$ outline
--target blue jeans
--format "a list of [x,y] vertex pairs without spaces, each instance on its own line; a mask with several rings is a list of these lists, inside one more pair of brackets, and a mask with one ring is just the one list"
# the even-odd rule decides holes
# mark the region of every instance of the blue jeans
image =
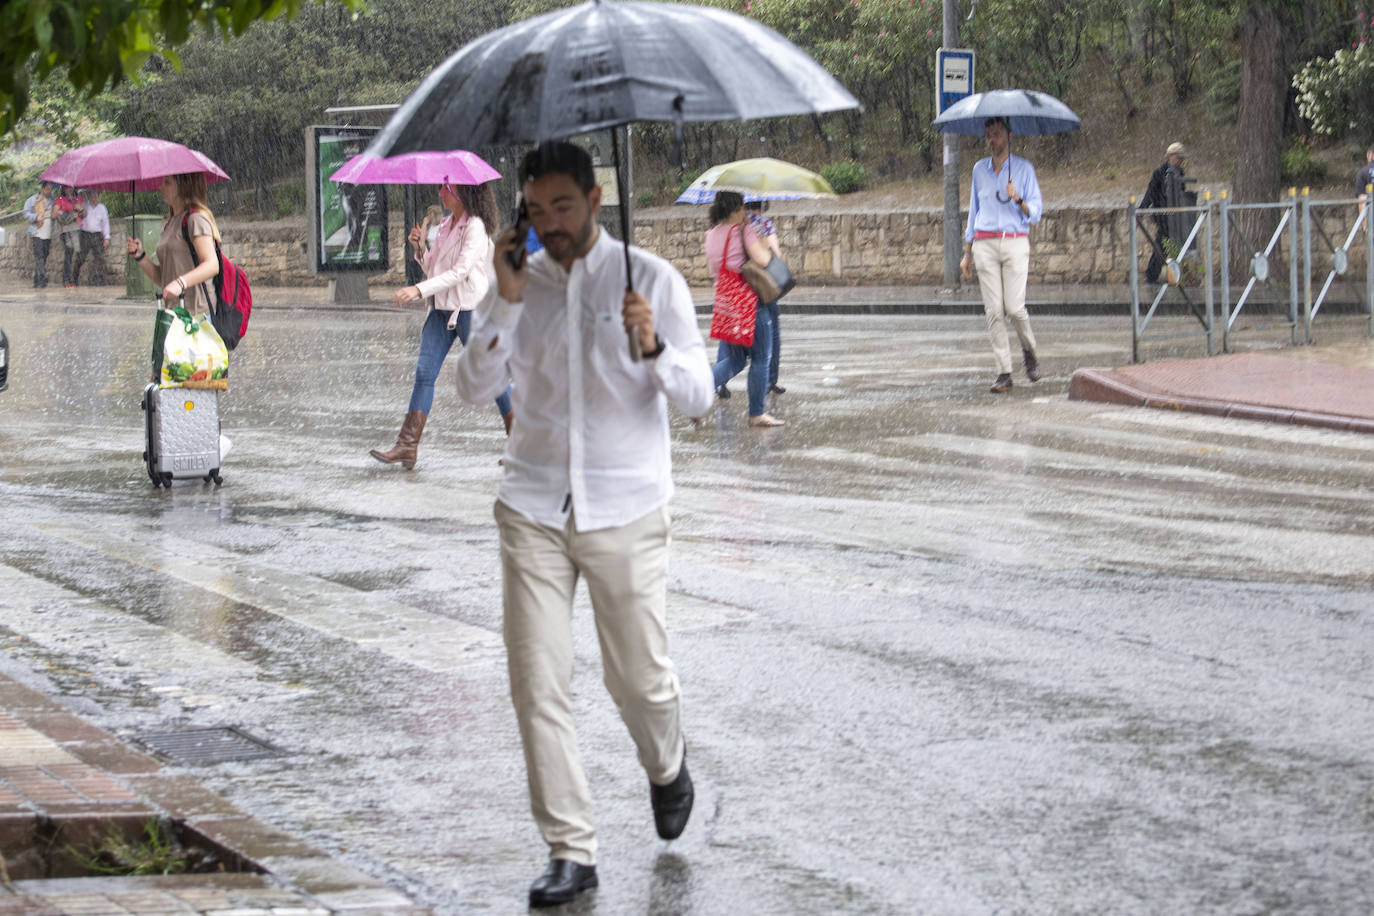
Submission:
[[[429,413],[434,399],[435,382],[445,359],[456,337],[465,345],[469,337],[472,311],[460,311],[454,331],[447,328],[450,312],[431,309],[422,330],[420,351],[417,361],[414,386],[408,410]],[[495,400],[502,416],[511,411],[510,386]]]
[[757,309],[753,345],[748,347],[721,342],[718,352],[718,360],[713,368],[714,386],[719,388],[749,365],[748,382],[749,412],[750,417],[762,415],[766,410],[765,400],[769,383],[769,368],[773,349],[772,340],[772,317],[767,307],[762,305]]
[[760,307],[767,309],[770,314],[772,329],[772,339],[771,357],[769,367],[769,388],[776,386],[779,375],[780,349],[779,302],[775,300]]

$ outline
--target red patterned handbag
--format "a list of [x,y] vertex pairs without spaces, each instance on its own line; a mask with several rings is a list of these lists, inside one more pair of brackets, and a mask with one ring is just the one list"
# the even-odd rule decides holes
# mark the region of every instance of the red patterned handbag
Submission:
[[[745,280],[740,272],[727,268],[723,257],[716,281],[709,337],[723,342],[748,347],[753,344],[758,302],[758,296]],[[728,252],[732,227],[728,232],[724,250]]]

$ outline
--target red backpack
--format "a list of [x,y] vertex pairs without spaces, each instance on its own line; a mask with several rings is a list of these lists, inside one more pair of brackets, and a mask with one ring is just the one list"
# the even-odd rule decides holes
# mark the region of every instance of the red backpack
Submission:
[[[229,350],[235,349],[241,339],[246,333],[252,307],[252,294],[246,274],[223,254],[219,241],[214,241],[215,252],[220,264],[220,271],[213,279],[214,297],[206,289],[207,299],[210,303],[210,316],[213,325]],[[191,211],[184,212],[181,229],[183,237],[190,249],[194,265],[199,266],[199,259],[189,233],[188,222]]]

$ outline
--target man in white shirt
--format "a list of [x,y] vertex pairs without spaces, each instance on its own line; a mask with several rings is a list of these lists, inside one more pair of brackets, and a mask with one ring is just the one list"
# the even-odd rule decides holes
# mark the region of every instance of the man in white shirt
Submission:
[[105,250],[108,246],[110,233],[108,211],[100,199],[100,190],[88,189],[82,195],[81,245],[73,271],[73,282],[79,284],[80,271],[88,256],[91,257],[92,265],[87,285],[103,285],[108,283]]
[[50,250],[53,230],[52,211],[52,197],[53,187],[48,181],[41,181],[39,192],[25,200],[23,211],[28,224],[28,234],[31,240],[35,264],[33,288],[43,288],[48,285],[46,264]]
[[[571,611],[576,580],[586,577],[601,646],[605,682],[636,745],[648,782],[658,836],[675,839],[686,826],[694,798],[681,728],[679,683],[668,654],[665,617],[671,471],[668,403],[689,417],[701,416],[713,402],[712,380],[688,285],[664,259],[631,247],[634,292],[627,292],[625,249],[596,225],[601,198],[588,153],[572,143],[545,143],[525,157],[519,174],[529,218],[543,248],[514,269],[509,259],[522,250],[525,230],[511,227],[496,240],[497,293],[480,308],[481,318],[456,364],[457,390],[471,404],[490,402],[511,380],[514,422],[503,460],[504,476],[495,508],[502,554],[504,625],[511,689],[525,753],[532,812],[551,853],[546,871],[530,886],[530,906],[555,906],[596,885],[596,842],[589,792],[577,749],[570,691],[573,662]],[[627,331],[638,335],[644,358],[635,363],[628,352]]]

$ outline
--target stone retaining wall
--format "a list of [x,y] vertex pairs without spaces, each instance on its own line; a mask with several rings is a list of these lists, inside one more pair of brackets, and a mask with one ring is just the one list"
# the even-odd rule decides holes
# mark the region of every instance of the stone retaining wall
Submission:
[[[930,285],[943,281],[943,221],[938,207],[878,213],[836,210],[814,213],[773,212],[787,260],[802,285]],[[1123,283],[1128,280],[1129,240],[1125,210],[1070,206],[1050,209],[1032,232],[1031,284]],[[266,286],[323,286],[329,277],[308,273],[304,220],[290,219],[273,222],[222,221],[227,252],[247,273],[254,284]],[[709,284],[710,279],[701,243],[708,226],[704,208],[659,208],[636,215],[635,243],[672,261],[694,286]],[[0,249],[0,271],[18,278],[32,277],[32,253],[23,222],[7,224],[8,239]],[[393,270],[368,278],[371,285],[387,287],[401,285],[402,231],[398,221],[391,228]],[[123,254],[127,221],[114,221],[108,263],[121,283],[127,259]],[[1329,239],[1344,240],[1350,215],[1334,208],[1320,211]],[[60,243],[53,243],[47,274],[60,282],[62,253]],[[1363,276],[1364,251],[1358,245],[1351,258],[1352,273]],[[1318,266],[1328,264],[1330,254],[1313,257]]]

